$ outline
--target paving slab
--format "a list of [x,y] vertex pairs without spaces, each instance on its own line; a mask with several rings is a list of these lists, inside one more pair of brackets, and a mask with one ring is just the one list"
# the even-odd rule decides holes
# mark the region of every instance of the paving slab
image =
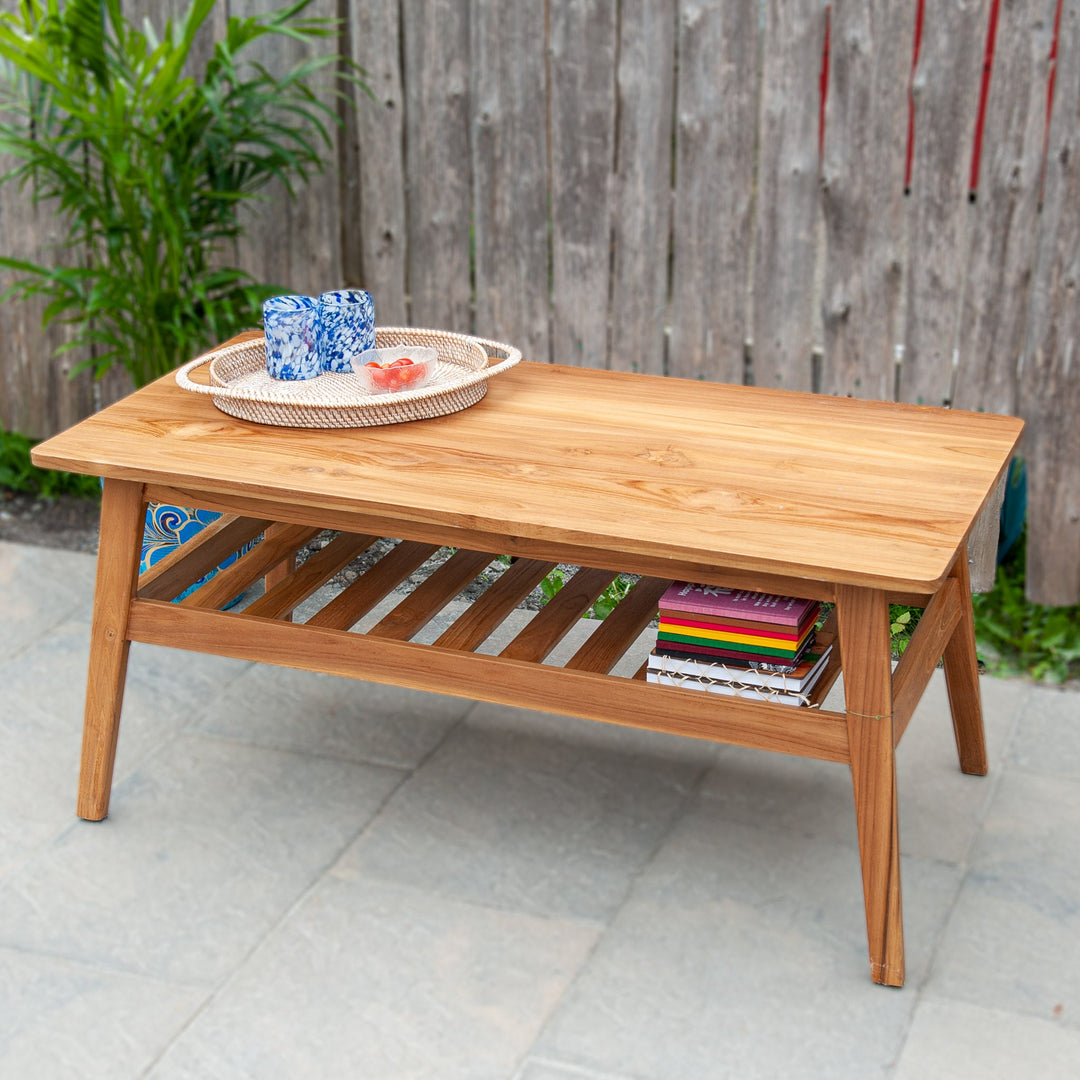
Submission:
[[944,935],[927,989],[935,995],[1003,1011],[1017,1012],[1045,1019],[1059,1017],[1060,1024],[1080,1029],[1080,780],[1010,771],[1002,778],[973,851],[971,864]]
[[94,556],[0,541],[0,610],[3,614],[0,624],[0,656],[7,658],[15,656],[39,639],[53,627],[84,606],[88,595],[92,595],[96,561]]
[[1022,770],[1080,779],[1080,695],[1074,690],[1066,690],[1056,687],[1033,687],[1020,714],[1017,729],[1009,747],[1009,762]]
[[1080,1032],[1053,1021],[951,1001],[932,1000],[919,1003],[912,1026],[894,1074],[895,1080],[1018,1080],[1036,1076],[1042,1080],[1074,1080],[1080,1072]]
[[[1027,683],[1011,681],[992,683],[993,693],[983,693],[990,776],[973,777],[960,772],[943,671],[935,671],[897,751],[901,853],[960,864],[966,857],[994,790],[1009,739],[1031,691]],[[717,762],[703,781],[702,795],[721,801],[737,821],[830,838],[839,843],[858,845],[850,770],[847,766],[723,745],[719,750]],[[842,709],[842,687],[830,695],[829,708]]]
[[466,721],[401,788],[334,869],[334,874],[393,881],[432,891],[443,896],[538,914],[604,920],[623,902],[631,881],[651,855],[685,802],[701,771],[700,764],[566,742],[548,731],[500,728]]
[[454,901],[406,887],[372,880],[327,879],[288,917],[149,1074],[149,1080],[298,1080],[356,1076],[371,1080],[503,1080],[512,1077],[550,1012],[595,943],[598,928],[575,921],[533,916]]
[[415,768],[446,736],[473,706],[470,700],[268,665],[253,665],[200,713],[192,726],[200,732],[279,749],[407,769]]
[[205,990],[10,949],[0,949],[0,1077],[13,1080],[138,1080],[180,1032],[208,996]]
[[[63,621],[20,653],[0,663],[0,685],[3,689],[3,706],[0,710],[0,733],[6,765],[0,789],[0,879],[29,854],[73,824],[78,774],[89,640],[85,627]],[[148,756],[175,738],[207,702],[211,701],[250,664],[142,645],[132,645],[115,772],[116,783],[122,782]]]
[[805,1076],[864,1079],[886,1075],[902,1046],[920,986],[930,968],[934,939],[944,923],[960,882],[960,870],[933,860],[903,858],[908,985],[895,991],[870,983],[857,852],[829,840],[746,825],[731,819],[717,801],[704,799],[676,827],[636,885],[535,1047],[534,1056],[639,1080]]
[[398,771],[183,735],[114,790],[109,819],[99,823],[77,822],[0,884],[0,945],[65,956],[86,963],[197,985],[215,984],[230,972],[374,815],[404,774]]

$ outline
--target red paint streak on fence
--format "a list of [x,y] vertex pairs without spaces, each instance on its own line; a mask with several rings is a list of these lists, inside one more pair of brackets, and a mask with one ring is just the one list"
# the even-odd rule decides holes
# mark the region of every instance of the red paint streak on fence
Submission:
[[915,118],[914,81],[920,53],[924,19],[925,0],[917,0],[912,63],[908,91],[908,100],[909,110],[904,185],[905,194],[910,191],[913,161],[915,133]]
[[1039,193],[1038,206],[1042,207],[1046,178],[1050,128],[1053,106],[1060,25],[1063,4],[1062,0],[1057,0],[1053,34],[1048,60],[1047,97]]
[[990,86],[999,14],[1001,0],[993,0],[990,11],[975,132],[969,184],[969,198],[974,202],[978,187],[988,94]]
[[820,73],[819,90],[819,168],[823,161],[826,119],[826,105],[828,92],[830,61],[831,5],[826,5],[824,9],[824,26],[822,60]]

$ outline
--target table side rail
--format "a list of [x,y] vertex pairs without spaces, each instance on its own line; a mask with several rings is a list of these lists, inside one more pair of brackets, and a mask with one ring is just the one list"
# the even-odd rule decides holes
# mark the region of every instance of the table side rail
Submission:
[[620,677],[477,654],[231,613],[184,608],[159,601],[133,600],[127,629],[131,640],[444,693],[498,703],[844,763],[849,761],[844,714],[747,701],[652,685]]

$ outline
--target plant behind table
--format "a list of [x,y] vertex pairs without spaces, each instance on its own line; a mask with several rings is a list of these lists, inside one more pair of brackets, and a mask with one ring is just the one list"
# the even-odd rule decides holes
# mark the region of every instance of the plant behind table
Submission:
[[229,17],[225,35],[195,78],[185,74],[196,35],[217,0],[193,0],[178,23],[167,23],[159,41],[150,26],[139,32],[122,13],[119,0],[20,0],[17,13],[0,14],[0,150],[13,156],[17,165],[2,179],[29,188],[35,202],[46,202],[65,218],[68,230],[55,266],[0,257],[19,276],[6,295],[46,297],[45,322],[56,319],[75,326],[75,339],[62,347],[91,346],[94,356],[75,370],[91,367],[99,378],[115,361],[123,364],[139,387],[259,319],[260,301],[277,290],[222,262],[243,231],[240,210],[278,177],[292,196],[294,184],[323,169],[320,151],[332,145],[327,126],[336,113],[308,84],[322,70],[335,76],[335,94],[354,74],[336,75],[341,57],[327,53],[301,61],[279,78],[240,53],[269,34],[309,44],[337,33],[337,21],[302,17],[309,0],[283,10],[249,18]]

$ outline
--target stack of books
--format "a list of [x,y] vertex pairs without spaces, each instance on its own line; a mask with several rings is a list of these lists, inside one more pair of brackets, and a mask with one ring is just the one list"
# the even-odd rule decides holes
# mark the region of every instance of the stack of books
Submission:
[[808,703],[808,695],[824,670],[832,647],[814,647],[814,628],[820,612],[820,604],[813,600],[675,581],[660,599],[660,620],[656,646],[649,659],[646,677],[649,682],[797,705]]

